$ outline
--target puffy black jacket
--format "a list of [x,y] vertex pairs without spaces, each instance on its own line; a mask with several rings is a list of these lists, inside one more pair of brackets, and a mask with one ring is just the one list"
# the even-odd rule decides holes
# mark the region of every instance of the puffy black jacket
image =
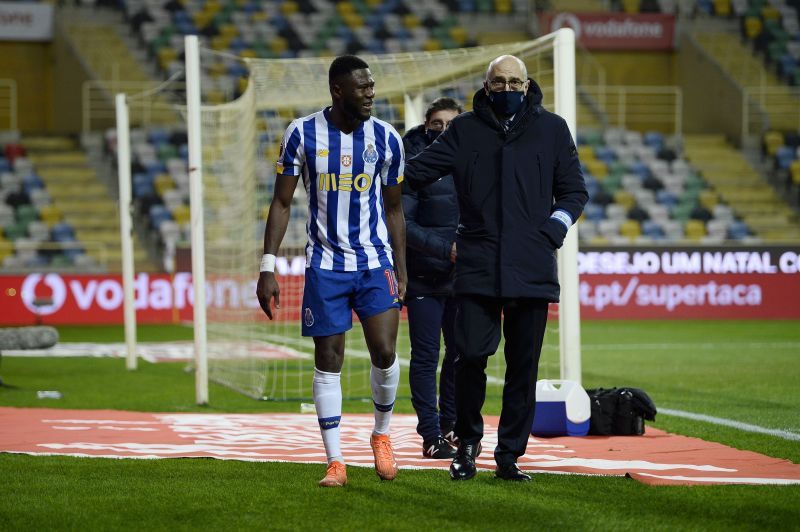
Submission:
[[[456,192],[452,177],[448,175],[417,192],[412,189],[404,181],[402,201],[406,224],[408,284],[408,296],[448,295],[452,292],[454,266],[450,259],[450,251],[455,240],[458,223],[458,209]],[[408,131],[403,138],[406,158],[409,159],[423,151],[427,145],[424,125],[420,125]]]
[[560,298],[555,250],[562,245],[567,230],[565,225],[550,216],[555,210],[567,212],[574,223],[581,214],[588,197],[575,145],[566,123],[561,117],[541,108],[542,93],[537,84],[531,79],[528,95],[509,130],[505,131],[490,108],[488,98],[482,89],[473,98],[473,111],[457,116],[442,135],[422,153],[406,163],[405,177],[412,188],[419,189],[447,174],[453,175],[459,201],[460,221],[457,233],[457,256],[454,290],[456,294],[473,294],[500,297],[536,297],[555,302]]

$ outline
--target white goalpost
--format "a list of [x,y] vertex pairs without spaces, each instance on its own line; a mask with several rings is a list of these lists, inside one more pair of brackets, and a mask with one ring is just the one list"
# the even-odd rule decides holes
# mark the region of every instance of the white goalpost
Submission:
[[[221,105],[200,105],[202,85],[219,82],[205,71],[219,71],[240,59],[197,46],[197,37],[186,37],[187,115],[191,188],[192,263],[194,284],[197,403],[208,403],[207,381],[211,379],[256,398],[293,399],[309,398],[313,368],[313,342],[300,336],[299,319],[304,264],[305,226],[305,190],[299,186],[293,204],[293,216],[277,263],[282,305],[275,322],[269,322],[261,312],[254,295],[265,219],[274,182],[278,146],[287,122],[331,104],[327,86],[327,68],[333,58],[243,59],[249,75],[241,81],[239,98]],[[481,85],[488,63],[498,55],[513,54],[525,61],[530,74],[544,90],[544,106],[565,118],[574,137],[576,133],[575,42],[572,29],[563,29],[532,41],[444,51],[364,56],[376,80],[375,115],[394,124],[401,133],[410,125],[421,123],[425,104],[438,96],[451,95],[471,108],[472,95]],[[576,225],[572,228],[559,255],[559,275],[563,290],[557,319],[551,322],[546,342],[547,356],[543,376],[581,381]],[[343,387],[347,397],[369,397],[368,357],[358,325],[347,336]],[[492,367],[492,373],[502,380],[502,367]],[[495,356],[490,364],[502,365],[502,356]],[[407,363],[408,353],[398,349],[398,355]]]

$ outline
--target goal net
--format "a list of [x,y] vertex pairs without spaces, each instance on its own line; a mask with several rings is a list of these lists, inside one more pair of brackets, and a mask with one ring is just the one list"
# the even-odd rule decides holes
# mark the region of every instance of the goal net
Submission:
[[[261,311],[254,295],[264,228],[275,181],[275,163],[284,130],[292,119],[309,114],[331,104],[326,74],[332,57],[293,59],[247,59],[239,87],[240,96],[230,103],[201,106],[201,122],[203,192],[206,317],[206,333],[209,378],[253,397],[279,400],[310,399],[313,370],[313,340],[300,335],[301,300],[304,281],[307,207],[304,187],[296,187],[289,226],[275,268],[281,291],[281,308],[274,313],[275,321],[269,321]],[[392,123],[400,133],[423,121],[424,106],[439,96],[451,96],[471,109],[473,95],[482,85],[489,62],[502,54],[513,54],[522,59],[544,93],[544,106],[565,116],[574,130],[574,41],[568,29],[532,41],[444,51],[360,56],[368,62],[377,86],[373,115]],[[345,398],[370,397],[369,357],[358,321],[354,316],[354,329],[347,333],[342,381]],[[540,371],[541,378],[560,378],[564,304],[562,303],[561,317],[551,315]],[[228,72],[241,60],[201,48],[200,61],[203,83],[215,83],[209,72]],[[410,354],[407,325],[403,316],[396,348],[404,369],[399,396],[409,396],[406,373]],[[504,371],[502,344],[497,355],[490,359],[488,394],[500,393]],[[578,287],[564,287],[565,295]]]

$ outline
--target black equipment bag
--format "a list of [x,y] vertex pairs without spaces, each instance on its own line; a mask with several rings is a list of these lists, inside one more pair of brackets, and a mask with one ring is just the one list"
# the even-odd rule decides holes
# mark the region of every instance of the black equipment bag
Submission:
[[591,403],[590,435],[640,435],[645,433],[644,420],[654,421],[657,410],[655,405],[648,395],[642,390],[637,388],[615,388],[607,389],[600,388],[587,390]]

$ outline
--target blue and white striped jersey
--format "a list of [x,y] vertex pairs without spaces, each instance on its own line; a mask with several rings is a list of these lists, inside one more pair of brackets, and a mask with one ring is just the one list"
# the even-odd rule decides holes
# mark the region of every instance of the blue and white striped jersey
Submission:
[[286,130],[281,146],[277,167],[278,174],[302,176],[309,203],[309,218],[307,222],[308,242],[306,246],[307,265],[327,270],[342,271],[368,270],[383,267],[393,267],[393,256],[383,207],[381,185],[395,186],[403,181],[404,161],[403,144],[400,136],[390,124],[372,116],[350,134],[344,134],[328,120],[329,107],[308,116],[294,120]]

